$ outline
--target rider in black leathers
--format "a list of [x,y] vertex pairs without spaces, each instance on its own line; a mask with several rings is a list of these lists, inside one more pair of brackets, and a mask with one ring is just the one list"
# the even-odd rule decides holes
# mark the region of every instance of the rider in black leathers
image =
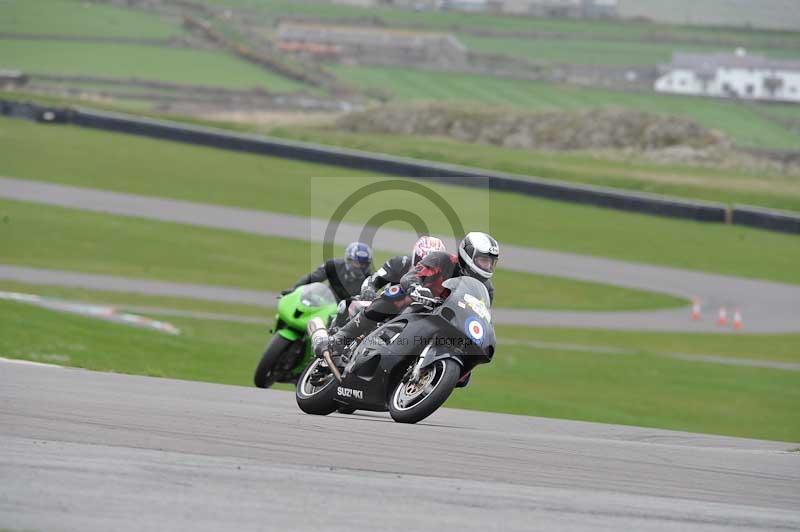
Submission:
[[[376,299],[333,335],[328,340],[315,346],[315,352],[319,357],[327,349],[336,357],[359,336],[366,336],[382,322],[390,319],[399,314],[415,300],[444,296],[445,289],[442,285],[448,279],[465,275],[474,277],[484,282],[490,297],[490,305],[493,300],[494,290],[491,281],[499,254],[499,246],[492,237],[484,233],[469,233],[460,243],[458,256],[443,252],[434,252],[429,254],[401,279],[400,283],[389,287]],[[468,377],[461,385],[465,387]]]
[[358,242],[354,242],[347,246],[344,258],[329,259],[313,271],[299,279],[292,288],[281,292],[285,295],[300,286],[316,282],[323,282],[327,280],[338,301],[346,300],[360,294],[362,285],[366,279],[372,275],[371,267],[373,258],[372,251],[368,245]]
[[404,276],[429,254],[436,251],[445,251],[445,245],[439,238],[428,236],[423,236],[418,239],[413,248],[411,255],[403,255],[392,257],[385,262],[382,267],[364,281],[361,291],[361,301],[371,301],[375,299],[379,290],[387,285],[398,284]]

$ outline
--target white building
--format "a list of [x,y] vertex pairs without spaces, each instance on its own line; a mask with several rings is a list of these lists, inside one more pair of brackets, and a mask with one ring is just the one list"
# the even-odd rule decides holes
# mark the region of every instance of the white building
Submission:
[[700,95],[758,100],[800,102],[800,61],[771,59],[763,56],[747,54],[744,50],[739,49],[734,53],[714,53],[710,54],[674,53],[672,62],[664,68],[664,74],[655,81],[655,91],[692,95]]

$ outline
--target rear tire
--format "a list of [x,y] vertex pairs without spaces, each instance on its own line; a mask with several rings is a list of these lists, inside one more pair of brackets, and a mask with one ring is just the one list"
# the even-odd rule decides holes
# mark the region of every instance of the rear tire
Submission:
[[389,401],[389,411],[391,416],[396,422],[405,423],[416,423],[426,418],[434,412],[445,402],[452,392],[461,375],[461,365],[451,359],[442,359],[434,362],[419,379],[424,382],[427,378],[427,384],[421,388],[410,384],[406,377],[394,388]]
[[317,388],[309,382],[312,375],[323,360],[315,358],[303,372],[298,381],[296,389],[296,400],[299,407],[304,413],[315,415],[328,415],[336,411],[341,406],[334,400],[337,387],[339,383],[334,376],[330,374],[327,381]]
[[254,383],[256,387],[263,388],[269,388],[275,381],[272,370],[285,352],[293,342],[284,338],[279,334],[275,334],[268,344],[256,369],[254,375]]

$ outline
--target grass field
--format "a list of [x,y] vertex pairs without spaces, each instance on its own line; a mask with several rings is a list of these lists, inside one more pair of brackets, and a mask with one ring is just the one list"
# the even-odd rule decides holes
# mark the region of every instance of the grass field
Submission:
[[369,87],[376,87],[389,91],[401,101],[437,101],[472,102],[493,106],[512,106],[532,110],[568,110],[615,106],[688,117],[710,128],[721,130],[741,145],[778,149],[800,149],[800,135],[761,115],[750,106],[705,98],[641,93],[627,93],[598,89],[582,88],[519,80],[500,79],[468,74],[430,72],[396,68],[338,66],[331,68],[344,79]]
[[[230,303],[191,298],[160,296],[115,291],[97,290],[49,285],[44,285],[4,280],[0,280],[0,291],[30,294],[70,301],[108,305],[125,310],[141,307],[147,307],[176,310],[205,312],[264,319],[271,322],[274,315],[274,310],[261,306],[238,303]],[[272,303],[277,307],[277,302],[265,301],[265,305]]]
[[[347,170],[136,137],[81,129],[68,126],[45,126],[12,119],[0,119],[0,151],[9,155],[0,160],[0,175],[33,179],[128,192],[303,215],[310,214],[312,186],[316,197],[340,198],[343,184],[373,183],[376,178],[343,180],[335,176],[359,174]],[[430,186],[444,196],[457,212],[470,212],[488,205],[490,230],[501,242],[758,278],[800,283],[800,247],[796,236],[721,225],[696,223],[627,213],[520,196],[455,187]],[[404,201],[399,195],[377,196],[366,205],[359,204],[346,219],[363,222],[377,210],[391,208]],[[448,231],[438,208],[411,198],[411,202],[434,231]],[[311,180],[312,175],[329,177]],[[86,158],[86,153],[103,155]],[[151,161],[159,161],[156,170]]]
[[[315,267],[311,246],[305,242],[108,215],[0,199],[0,217],[2,221],[0,263],[47,268],[57,264],[60,269],[91,273],[276,291],[293,285],[301,275]],[[497,274],[497,305],[521,308],[596,310],[644,309],[680,306],[687,302],[670,296],[554,277],[531,275],[502,271]]]
[[71,0],[4,0],[0,5],[0,33],[52,35],[152,39],[164,39],[184,34],[180,26],[163,19],[153,14],[131,9],[124,9],[100,3]]
[[[538,152],[477,144],[469,144],[443,138],[376,134],[360,134],[341,131],[333,127],[263,126],[207,121],[182,117],[166,116],[170,119],[246,132],[264,133],[278,137],[353,148],[366,151],[392,154],[511,173],[556,179],[733,204],[745,204],[787,210],[800,210],[800,188],[795,177],[773,171],[756,172],[735,168],[721,168],[672,164],[658,164],[633,156],[624,157],[600,152]],[[755,107],[754,111],[771,119],[784,121],[790,128],[800,117],[800,110],[787,105]],[[43,105],[66,106],[72,103],[64,98],[8,92],[2,98],[37,102]],[[145,102],[133,109],[118,103],[85,102],[81,105],[123,112],[137,112],[158,118],[165,116],[144,111]]]
[[[141,105],[131,110],[120,103],[83,102],[82,105],[121,112],[136,112],[157,118],[164,118],[243,132],[265,134],[285,138],[353,148],[366,151],[392,154],[511,173],[556,179],[733,204],[743,204],[787,210],[800,210],[800,188],[795,177],[775,171],[760,171],[741,169],[732,164],[730,168],[654,163],[633,155],[624,156],[598,152],[538,152],[478,144],[468,144],[445,138],[376,134],[361,134],[345,132],[329,126],[292,126],[254,125],[209,121],[184,117],[167,116],[145,111]],[[800,109],[789,105],[752,106],[753,111],[768,119],[782,122],[800,133]],[[38,102],[42,105],[67,106],[72,104],[65,98],[7,92],[1,96],[6,99]]]
[[[459,35],[459,39],[472,51],[484,53],[499,54],[526,59],[535,63],[607,65],[616,66],[653,66],[670,62],[673,52],[711,53],[723,51],[730,52],[732,48],[719,45],[679,44],[664,42],[649,42],[645,40],[640,42],[591,40],[554,38],[527,39],[508,37],[482,37],[467,35]],[[778,49],[776,50],[750,50],[748,52],[780,58],[797,58],[800,54],[797,50]]]
[[610,423],[627,424],[791,441],[797,441],[800,415],[794,406],[800,397],[800,372],[745,368],[671,360],[650,355],[630,356],[599,355],[528,347],[508,347],[499,352],[493,365],[475,373],[473,393],[455,394],[447,406]]
[[751,48],[758,48],[765,45],[797,49],[800,45],[800,32],[774,32],[755,30],[699,27],[672,25],[655,25],[648,22],[527,17],[512,15],[495,15],[447,11],[416,11],[386,7],[372,7],[368,9],[351,6],[335,5],[325,2],[295,2],[288,0],[273,0],[266,2],[259,0],[202,0],[209,5],[244,8],[270,21],[282,15],[307,16],[324,19],[378,20],[391,26],[410,27],[440,30],[479,29],[490,29],[502,32],[537,32],[583,36],[589,35],[612,40],[623,38],[647,40],[654,35],[662,38],[715,40],[725,42],[736,42]]
[[[235,0],[227,5],[246,9],[247,19],[258,20],[268,34],[280,16],[305,15],[324,18],[382,19],[390,25],[460,31],[489,27],[496,30],[546,32],[541,38],[460,36],[476,51],[514,55],[547,62],[587,63],[626,64],[655,64],[667,60],[672,50],[704,50],[721,49],[715,39],[729,49],[732,42],[756,51],[764,47],[769,54],[782,57],[800,57],[800,33],[710,29],[628,22],[567,20],[481,15],[447,12],[424,13],[388,8],[365,9],[309,2]],[[616,105],[690,117],[707,126],[722,130],[741,145],[770,148],[800,149],[800,133],[779,116],[734,103],[698,98],[649,94],[634,94],[460,74],[427,72],[407,69],[340,66],[331,67],[341,78],[358,86],[381,88],[401,101],[435,100],[491,105],[504,105],[528,109],[575,109]],[[112,44],[4,39],[0,48],[0,67],[38,73],[105,76],[146,79],[231,88],[263,88],[273,91],[292,91],[310,88],[224,53],[198,49]],[[185,34],[178,21],[164,18],[150,12],[71,0],[48,0],[36,3],[13,0],[0,6],[0,30],[23,33],[162,38]],[[668,38],[713,41],[708,44],[671,43]]]
[[[456,391],[446,405],[455,407],[733,435],[800,442],[800,418],[796,406],[800,398],[800,372],[737,367],[674,360],[647,354],[632,356],[599,355],[516,346],[501,347],[493,363],[477,369],[470,388]],[[0,356],[83,367],[91,369],[243,385],[250,385],[252,373],[267,337],[262,326],[176,318],[168,319],[183,332],[177,337],[8,302],[0,300]],[[761,344],[770,344],[771,337],[761,337]],[[624,334],[614,340],[624,346]],[[537,337],[546,331],[530,331]]]
[[[379,21],[388,26],[452,32],[473,52],[494,53],[526,58],[534,61],[576,64],[653,65],[670,60],[672,51],[710,51],[729,50],[736,46],[744,46],[756,53],[764,53],[778,57],[797,57],[800,43],[800,34],[789,33],[659,25],[630,21],[623,22],[606,20],[577,20],[462,13],[442,11],[417,13],[408,10],[383,7],[362,8],[321,3],[275,1],[267,3],[247,0],[236,0],[223,5],[247,9],[272,22],[282,16],[305,16],[338,22]],[[498,32],[498,36],[477,36],[469,31],[489,29]],[[529,32],[536,38],[524,38],[519,32]],[[660,42],[653,42],[650,38],[655,32],[660,38]],[[221,5],[217,0],[205,0],[209,5]],[[703,43],[691,43],[698,38]]]
[[[472,387],[455,393],[448,406],[794,441],[800,441],[800,372],[735,366],[674,359],[673,354],[799,363],[800,335],[678,334],[500,327],[501,345],[494,363],[477,371]],[[336,205],[344,189],[380,180],[362,172],[62,126],[46,126],[0,118],[0,175],[295,214],[323,216]],[[0,262],[94,273],[271,290],[287,287],[312,266],[312,246],[303,242],[0,200]],[[473,189],[433,186],[459,212],[488,211],[487,228],[502,242],[795,283],[800,283],[800,247],[796,236],[649,217]],[[183,331],[178,337],[0,301],[0,356],[129,373],[248,385],[268,334],[264,325],[165,317]],[[650,36],[719,42],[675,45],[683,49],[725,49],[733,42],[778,56],[798,56],[800,33],[717,30],[631,23],[478,16],[460,13],[420,13],[389,9],[369,10],[289,1],[225,0],[247,8],[269,28],[278,15],[301,14],[323,17],[376,17],[394,26],[413,26],[457,32],[475,50],[505,53],[551,61],[581,62],[588,53],[605,64],[646,64],[667,56],[673,45],[651,42]],[[798,113],[788,106],[756,107],[697,99],[566,88],[542,84],[390,69],[338,67],[336,71],[351,82],[388,89],[403,101],[437,99],[538,109],[573,109],[617,105],[687,116],[726,132],[742,145],[800,149],[800,132],[790,132]],[[435,140],[339,134],[328,131],[284,130],[280,134],[377,150],[522,173],[732,202],[744,202],[800,210],[800,193],[792,179],[704,169],[604,161],[588,155],[536,154]],[[3,39],[0,43],[0,67],[39,72],[131,77],[236,88],[261,87],[281,92],[301,86],[222,53],[177,48]],[[7,0],[0,4],[0,32],[162,39],[185,35],[178,22],[140,11],[74,0],[27,1]],[[673,297],[551,277],[500,272],[497,277],[498,306],[568,310],[649,309],[686,304]],[[0,282],[0,288],[82,301],[224,313],[271,319],[272,309],[199,300]],[[411,204],[436,232],[448,230],[435,207],[395,192],[356,207],[346,219],[363,222],[376,211]],[[546,33],[541,40],[470,36],[471,29]]]
[[616,348],[647,355],[666,355],[682,354],[698,356],[707,355],[755,360],[800,363],[800,334],[775,334],[771,335],[755,334],[739,335],[704,333],[629,332],[606,330],[558,329],[546,329],[518,327],[499,327],[501,340],[516,341],[532,341],[573,346],[589,349],[600,348],[612,350]]
[[732,204],[739,203],[791,210],[800,210],[800,188],[796,178],[779,174],[749,172],[733,169],[727,170],[696,166],[658,165],[634,159],[616,161],[603,158],[603,154],[546,152],[539,152],[465,143],[441,138],[377,134],[361,134],[339,131],[334,128],[282,127],[267,131],[271,136],[335,145],[363,150],[488,169],[498,171],[614,187]]
[[122,44],[104,44],[100,46],[94,43],[20,40],[6,39],[0,47],[0,63],[4,68],[17,69],[32,73],[105,76],[125,78],[135,78],[180,83],[214,86],[226,88],[251,88],[260,87],[274,91],[286,91],[297,90],[302,85],[220,52],[204,50]]

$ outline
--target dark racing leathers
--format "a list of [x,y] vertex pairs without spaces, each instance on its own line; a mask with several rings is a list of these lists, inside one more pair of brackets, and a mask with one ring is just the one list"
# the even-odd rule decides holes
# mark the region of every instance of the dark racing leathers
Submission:
[[293,288],[312,283],[328,281],[337,299],[342,300],[348,299],[360,294],[362,282],[372,274],[371,269],[367,268],[362,270],[354,267],[348,267],[344,259],[338,258],[326,261],[315,270],[299,279]]
[[[460,267],[456,256],[445,252],[433,252],[417,264],[416,268],[402,277],[400,283],[389,287],[367,307],[340,329],[329,340],[328,347],[334,355],[341,354],[343,348],[353,342],[357,337],[366,335],[376,328],[379,323],[395,317],[411,304],[412,299],[409,295],[417,287],[428,288],[434,297],[443,297],[445,289],[442,285],[448,279],[464,275]],[[490,304],[493,299],[494,289],[489,280],[484,281],[490,296]]]
[[412,260],[411,256],[405,255],[401,255],[390,258],[376,272],[366,279],[362,285],[362,299],[365,294],[371,294],[370,299],[374,299],[375,295],[379,290],[387,285],[399,284],[403,276],[407,274],[412,267]]

